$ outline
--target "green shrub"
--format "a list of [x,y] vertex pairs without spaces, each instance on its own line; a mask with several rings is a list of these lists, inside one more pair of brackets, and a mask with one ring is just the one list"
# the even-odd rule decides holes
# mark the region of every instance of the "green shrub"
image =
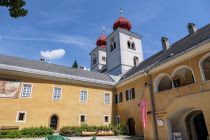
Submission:
[[29,137],[42,137],[53,134],[54,130],[53,132],[53,129],[45,127],[31,127],[29,128],[24,128],[21,130],[0,130],[0,138],[14,138]]
[[127,130],[126,127],[120,124],[118,124],[114,126],[113,125],[112,130],[115,134],[116,135],[126,135],[127,134]]
[[77,130],[77,129],[78,128],[74,127],[67,126],[60,129],[60,135],[67,136],[68,137],[72,136],[81,135]]
[[23,128],[21,131],[23,136],[26,137],[41,137],[53,134],[54,130],[53,132],[53,129],[45,127],[40,126],[42,127],[37,127]]
[[0,133],[0,138],[21,138],[21,134],[22,135],[20,131],[18,130],[1,130]]

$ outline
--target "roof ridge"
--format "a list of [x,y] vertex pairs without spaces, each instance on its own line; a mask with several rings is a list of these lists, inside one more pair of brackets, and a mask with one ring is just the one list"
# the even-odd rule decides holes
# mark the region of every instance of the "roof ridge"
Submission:
[[0,56],[8,57],[16,59],[22,59],[22,60],[30,62],[30,61],[38,64],[47,65],[61,67],[68,69],[74,70],[77,71],[87,72],[91,73],[95,73],[103,75],[107,75],[104,73],[102,73],[94,71],[85,70],[77,68],[78,69],[73,68],[69,66],[66,66],[52,63],[42,62],[41,62],[37,60],[29,59],[21,57],[13,56],[2,54],[0,52]]
[[[189,34],[178,40],[171,44],[169,49],[176,45],[178,43],[179,43],[184,40],[191,36],[195,36],[193,35],[198,34],[198,31],[199,33],[202,29],[203,31],[205,27],[206,29],[209,25],[210,27],[210,23],[198,29],[195,33]],[[168,51],[168,50],[167,49],[167,51]]]
[[201,42],[206,40],[206,39],[210,38],[210,23],[206,25],[197,30],[195,33],[186,35],[186,36],[180,39],[171,45],[170,48],[165,51],[161,50],[143,61],[136,67],[134,67],[131,69],[126,73],[125,73],[121,79],[122,80],[131,76],[136,73],[149,67],[150,66],[162,63],[163,61],[167,60],[173,56],[173,57],[180,53],[193,47],[197,44]]

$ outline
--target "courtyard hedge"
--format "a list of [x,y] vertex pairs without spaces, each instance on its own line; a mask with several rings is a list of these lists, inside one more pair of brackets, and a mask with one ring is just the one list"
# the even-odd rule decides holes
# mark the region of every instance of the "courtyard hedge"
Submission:
[[50,128],[44,127],[40,126],[42,127],[36,127],[24,128],[20,130],[0,130],[0,138],[22,138],[37,137],[44,137],[48,135],[50,135],[54,133],[54,130]]
[[123,126],[119,124],[114,126],[89,126],[85,124],[84,124],[80,126],[66,126],[61,128],[59,134],[60,132],[60,135],[69,137],[74,136],[104,136],[119,135],[123,135],[127,134],[127,130],[126,127]]

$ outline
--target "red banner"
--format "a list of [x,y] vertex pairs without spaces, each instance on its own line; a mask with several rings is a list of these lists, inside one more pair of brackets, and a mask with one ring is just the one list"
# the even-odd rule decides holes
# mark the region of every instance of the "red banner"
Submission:
[[147,123],[147,112],[146,99],[142,99],[140,102],[139,108],[140,110],[142,122],[144,129],[146,127]]

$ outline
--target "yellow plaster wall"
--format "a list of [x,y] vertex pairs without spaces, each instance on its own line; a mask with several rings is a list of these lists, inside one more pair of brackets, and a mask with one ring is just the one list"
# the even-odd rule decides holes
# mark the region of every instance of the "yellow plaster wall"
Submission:
[[[143,90],[145,95],[146,94],[144,89],[144,85],[147,80],[146,78],[143,79],[139,79],[135,81],[125,85],[116,89],[116,93],[119,94],[121,91],[123,94],[123,100],[122,102],[117,104],[116,107],[116,115],[120,115],[120,123],[126,126],[127,125],[127,121],[129,118],[133,118],[135,120],[136,126],[136,134],[140,136],[143,136],[143,127],[142,125],[140,111],[138,106],[141,96],[142,98]],[[125,91],[130,88],[134,88],[135,90],[135,99],[126,101],[126,96]],[[144,99],[144,96],[143,97]]]
[[[112,93],[112,89],[101,88],[90,86],[86,86],[66,83],[49,81],[38,79],[26,78],[22,77],[18,77],[11,75],[6,75],[0,74],[0,77],[15,79],[21,80],[21,84],[24,83],[32,83],[33,85],[32,93],[31,98],[20,98],[20,91],[19,91],[18,99],[0,98],[0,113],[1,111],[0,120],[0,126],[18,126],[21,128],[34,126],[49,126],[49,121],[52,114],[57,114],[59,118],[59,129],[63,126],[69,125],[73,126],[75,125],[79,125],[79,114],[87,114],[87,124],[94,125],[108,125],[103,123],[103,119],[104,115],[110,115],[110,124],[113,116],[113,109],[112,100],[113,96]],[[62,95],[61,100],[57,101],[52,101],[53,87],[57,86],[62,88]],[[16,122],[16,117],[17,111],[27,111],[27,115],[26,122]],[[88,103],[80,103],[80,89],[84,90],[88,90]],[[111,100],[110,104],[104,104],[104,93],[110,93]]]
[[[173,114],[174,115],[185,108],[188,108],[195,109],[203,111],[209,133],[210,135],[210,116],[207,114],[210,114],[209,105],[210,96],[210,92],[205,92],[205,95],[203,91],[203,90],[208,91],[210,90],[209,85],[210,87],[210,82],[204,82],[203,84],[203,81],[199,65],[200,59],[205,55],[209,53],[210,53],[210,51],[206,51],[206,52],[201,54],[177,64],[161,70],[157,72],[152,75],[154,81],[155,77],[162,73],[167,73],[165,74],[171,75],[174,70],[179,67],[184,65],[187,66],[191,67],[193,71],[195,80],[195,84],[188,85],[183,87],[175,88],[168,90],[156,93],[154,93],[155,101],[156,112],[165,112],[168,114],[163,118],[165,121],[168,119],[169,115]],[[178,126],[179,130],[174,130],[175,132],[182,131],[182,135],[184,139],[188,139],[187,135],[186,128],[184,120],[185,117],[180,117],[182,118],[177,118],[172,122]],[[167,126],[163,127],[157,127],[158,129],[158,133],[159,139],[163,140],[168,139],[167,132]],[[157,119],[161,119],[162,117],[157,117]]]
[[[165,73],[171,76],[172,72],[177,68],[181,66],[189,66],[193,71],[195,83],[190,85],[161,92],[157,93],[154,93],[155,104],[156,114],[156,119],[162,119],[166,122],[164,126],[157,126],[158,136],[159,139],[162,140],[168,139],[170,134],[170,130],[166,123],[170,123],[168,115],[182,109],[182,108],[189,107],[202,110],[204,114],[209,133],[210,135],[210,113],[208,101],[210,100],[210,92],[203,93],[201,89],[208,90],[210,89],[210,82],[203,83],[203,81],[199,65],[199,62],[202,57],[210,52],[208,49],[207,51],[203,53],[181,62],[157,71],[155,73],[151,73],[153,83],[156,76],[160,74]],[[123,86],[120,86],[116,88],[117,93],[123,92],[123,102],[116,105],[116,115],[120,115],[122,124],[126,125],[127,119],[134,116],[135,120],[140,125],[136,124],[137,134],[140,135],[144,134],[144,139],[149,140],[154,140],[154,129],[152,115],[148,113],[148,120],[147,127],[144,129],[142,128],[141,119],[139,115],[139,109],[137,105],[142,93],[142,90],[144,86],[144,83],[149,81],[148,75],[147,77],[143,77],[129,83]],[[135,100],[125,101],[125,90],[132,87],[134,87],[136,91],[136,96]],[[146,88],[144,97],[147,99],[147,110],[151,112],[151,100],[149,92],[150,92],[149,88]],[[177,118],[177,125],[181,125],[184,132],[185,130],[184,123]],[[186,139],[186,133],[181,135]],[[205,45],[209,47],[210,43]],[[200,83],[202,83],[202,89],[201,88]],[[163,115],[158,114],[163,112]],[[154,90],[154,87],[151,88]]]

